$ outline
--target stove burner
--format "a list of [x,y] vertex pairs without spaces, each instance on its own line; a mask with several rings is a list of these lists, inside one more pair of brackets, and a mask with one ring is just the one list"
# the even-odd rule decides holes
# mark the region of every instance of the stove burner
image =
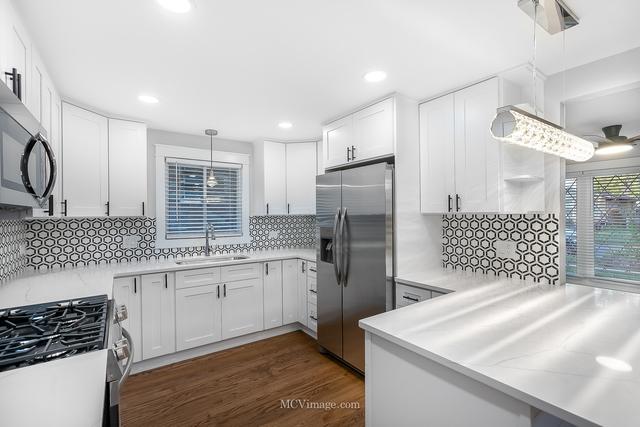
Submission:
[[0,310],[0,371],[8,370],[104,348],[107,324],[108,301],[106,295],[98,296]]

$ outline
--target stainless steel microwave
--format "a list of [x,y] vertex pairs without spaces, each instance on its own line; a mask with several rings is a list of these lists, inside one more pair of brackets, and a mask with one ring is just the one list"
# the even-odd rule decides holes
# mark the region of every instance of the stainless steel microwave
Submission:
[[53,191],[56,182],[57,170],[56,162],[53,150],[46,137],[46,133],[26,107],[13,93],[10,89],[0,82],[0,206],[18,208],[28,207],[37,208],[44,208],[51,204],[49,198]]

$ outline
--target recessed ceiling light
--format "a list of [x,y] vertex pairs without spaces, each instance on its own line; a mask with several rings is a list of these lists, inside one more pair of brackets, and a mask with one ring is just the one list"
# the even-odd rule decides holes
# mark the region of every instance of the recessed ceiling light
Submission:
[[596,361],[603,366],[612,370],[623,372],[628,372],[632,371],[632,366],[626,362],[622,360],[610,357],[604,356],[597,356]]
[[149,95],[148,95],[143,94],[138,96],[139,101],[146,103],[153,104],[158,103],[159,101],[156,97]]
[[176,13],[185,13],[191,10],[192,6],[191,0],[156,0],[161,6],[170,11]]
[[373,82],[371,83],[379,82],[385,80],[387,76],[385,72],[380,70],[377,70],[368,72],[364,75],[364,79],[368,82]]
[[279,123],[278,122],[278,126],[283,129],[288,129],[292,127],[293,126],[291,122],[284,121]]

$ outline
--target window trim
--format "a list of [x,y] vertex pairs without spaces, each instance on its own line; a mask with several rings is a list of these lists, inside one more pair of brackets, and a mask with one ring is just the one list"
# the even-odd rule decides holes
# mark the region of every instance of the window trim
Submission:
[[[166,224],[166,195],[165,191],[166,175],[165,163],[167,158],[176,159],[184,159],[188,161],[210,161],[210,151],[202,149],[155,144],[156,186],[156,239],[155,244],[156,248],[176,248],[205,246],[205,238],[189,238],[179,239],[175,238],[167,239],[165,234]],[[250,156],[246,154],[230,152],[213,151],[213,163],[230,163],[242,165],[242,236],[219,237],[215,241],[215,245],[251,243],[249,231],[250,199]]]

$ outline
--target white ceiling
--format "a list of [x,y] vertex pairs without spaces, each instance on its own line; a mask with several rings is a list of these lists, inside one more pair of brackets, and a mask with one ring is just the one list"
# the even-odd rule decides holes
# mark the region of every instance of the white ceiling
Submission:
[[[62,96],[114,113],[146,120],[151,127],[198,134],[206,127],[218,128],[220,137],[243,140],[275,139],[292,140],[319,137],[321,123],[360,104],[395,90],[419,100],[530,60],[532,22],[516,5],[518,0],[196,0],[196,8],[184,15],[172,14],[159,7],[155,0],[21,0],[13,2],[21,13]],[[566,33],[567,58],[562,60],[562,34],[551,36],[539,31],[538,63],[543,72],[549,74],[640,46],[640,33],[636,17],[640,16],[639,0],[567,0],[581,19],[581,24]],[[386,70],[388,79],[375,85],[363,81],[362,75],[370,69]],[[161,99],[158,105],[143,105],[136,99],[139,93],[150,93]],[[295,125],[287,131],[277,128],[278,121],[289,120]]]

